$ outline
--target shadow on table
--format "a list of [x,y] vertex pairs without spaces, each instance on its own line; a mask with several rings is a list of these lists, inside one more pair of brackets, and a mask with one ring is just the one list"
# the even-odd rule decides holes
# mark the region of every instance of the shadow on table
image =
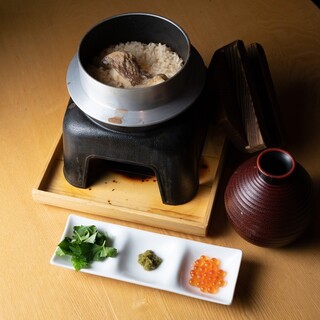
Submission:
[[216,196],[216,201],[212,209],[211,219],[208,231],[208,236],[216,237],[223,236],[228,230],[231,226],[228,221],[224,203],[224,193],[229,180],[231,176],[238,166],[253,155],[251,154],[246,154],[238,150],[230,143],[227,144],[224,165]]
[[236,286],[233,303],[235,305],[240,304],[246,308],[252,304],[252,300],[250,297],[254,296],[254,286],[256,286],[257,280],[259,273],[260,268],[258,264],[253,261],[249,261],[244,258],[241,263],[241,265]]

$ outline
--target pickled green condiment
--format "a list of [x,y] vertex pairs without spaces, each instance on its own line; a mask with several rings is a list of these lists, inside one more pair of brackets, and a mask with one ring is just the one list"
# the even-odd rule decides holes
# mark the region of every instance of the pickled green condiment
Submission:
[[152,250],[147,250],[143,253],[139,254],[138,259],[138,263],[143,266],[143,268],[147,271],[151,271],[156,269],[162,263],[162,259],[155,254]]

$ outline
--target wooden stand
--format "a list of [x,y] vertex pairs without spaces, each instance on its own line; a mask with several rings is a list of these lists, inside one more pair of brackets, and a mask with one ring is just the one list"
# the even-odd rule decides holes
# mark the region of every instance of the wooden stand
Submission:
[[191,201],[185,204],[175,206],[163,204],[161,198],[155,177],[141,179],[132,177],[118,172],[110,171],[104,173],[90,186],[86,189],[81,189],[70,185],[66,180],[63,174],[62,134],[60,134],[40,177],[32,191],[33,199],[38,202],[64,208],[136,223],[202,236],[206,236],[211,216],[222,167],[226,139],[224,134],[219,128],[211,126],[209,130],[203,151],[200,166],[200,184],[198,193]]

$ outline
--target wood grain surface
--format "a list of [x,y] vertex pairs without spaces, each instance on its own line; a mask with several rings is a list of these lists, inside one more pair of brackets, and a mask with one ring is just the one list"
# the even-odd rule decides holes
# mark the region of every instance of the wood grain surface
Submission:
[[320,202],[317,198],[316,217],[307,234],[295,243],[282,249],[266,249],[249,244],[237,235],[227,220],[223,203],[223,194],[226,181],[235,168],[246,156],[229,147],[217,202],[214,208],[209,234],[205,238],[100,216],[105,221],[151,231],[243,250],[243,259],[232,306],[224,306],[127,283],[71,271],[51,266],[49,262],[63,231],[70,210],[33,202],[31,191],[39,176],[62,125],[62,121],[69,96],[66,87],[66,71],[84,33],[101,20],[116,14],[127,12],[150,12],[166,16],[183,27],[208,66],[215,50],[237,39],[243,40],[246,44],[259,42],[265,50],[279,101],[282,126],[286,141],[286,147],[307,170],[313,179],[316,195],[320,192],[320,23],[320,11],[310,0],[229,0],[225,1],[211,0],[141,0],[43,1],[1,0],[0,5],[0,188],[0,233],[1,237],[0,262],[0,320],[23,319],[175,319],[318,319],[320,314],[320,238],[319,218]]

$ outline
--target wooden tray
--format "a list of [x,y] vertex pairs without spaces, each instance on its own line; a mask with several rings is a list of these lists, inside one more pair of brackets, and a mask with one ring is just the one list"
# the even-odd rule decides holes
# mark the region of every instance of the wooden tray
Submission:
[[200,167],[200,183],[199,190],[194,199],[185,204],[176,206],[162,204],[156,178],[140,179],[114,171],[105,172],[87,189],[76,188],[69,184],[64,177],[63,170],[63,157],[62,134],[60,133],[44,169],[32,191],[33,199],[38,202],[83,212],[112,218],[190,234],[206,236],[222,168],[225,145],[225,135],[219,128],[210,126],[202,155]]

